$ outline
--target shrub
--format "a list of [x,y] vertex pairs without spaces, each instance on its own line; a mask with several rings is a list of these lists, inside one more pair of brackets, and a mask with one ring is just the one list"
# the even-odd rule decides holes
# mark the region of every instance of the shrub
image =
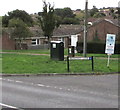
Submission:
[[[103,42],[88,42],[87,45],[87,53],[95,53],[104,54],[105,52],[105,45],[107,45]],[[78,53],[82,52],[83,48],[83,42],[77,42],[77,49]],[[120,48],[120,43],[116,43],[115,46],[115,54],[120,54],[120,51],[119,46]],[[80,49],[80,50],[79,51],[79,49]]]

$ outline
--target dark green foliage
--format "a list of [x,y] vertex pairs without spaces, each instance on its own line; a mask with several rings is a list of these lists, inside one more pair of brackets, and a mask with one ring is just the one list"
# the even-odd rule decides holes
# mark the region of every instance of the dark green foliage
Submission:
[[50,41],[50,39],[53,34],[54,28],[55,30],[56,25],[56,23],[58,28],[57,20],[54,18],[56,18],[54,14],[54,7],[53,5],[52,7],[50,3],[47,4],[44,0],[43,4],[44,2],[43,11],[44,12],[42,12],[40,17],[38,19],[39,21],[44,34],[44,36],[48,37],[48,41]]
[[110,13],[114,13],[114,9],[112,7],[110,10]]
[[[105,54],[105,44],[106,46],[105,42],[101,43],[103,42],[88,42],[87,45],[87,53],[94,53]],[[115,54],[120,54],[120,49],[119,46],[120,48],[120,43],[116,43],[115,46]],[[77,44],[77,48],[80,48],[82,50],[83,46],[83,43],[82,42],[78,42]],[[82,51],[81,51],[81,52],[82,52]]]
[[2,26],[4,27],[8,27],[9,21],[9,17],[6,15],[2,17]]
[[11,30],[11,38],[15,40],[19,41],[20,47],[21,49],[21,47],[22,39],[23,41],[26,37],[30,37],[32,34],[27,26],[22,20],[18,19],[11,19],[9,22],[9,27]]
[[73,11],[69,8],[65,8],[61,9],[57,8],[56,10],[55,8],[55,15],[59,17],[61,19],[58,19],[62,21],[60,21],[61,23],[62,24],[79,24],[79,20],[74,17],[77,15],[73,14]]
[[55,13],[56,15],[61,17],[63,19],[67,17],[68,18],[74,18],[76,16],[72,13],[74,12],[69,8],[65,8],[61,9],[56,8],[58,9],[55,9]]
[[103,13],[97,12],[96,15],[95,13],[93,17],[98,18],[104,17],[107,16]]
[[16,9],[18,10],[13,10],[15,11],[8,12],[8,17],[7,15],[3,16],[2,22],[4,27],[8,27],[9,21],[10,20],[14,18],[19,19],[20,19],[29,26],[33,26],[33,21],[31,17],[27,12],[20,10]]
[[69,18],[67,17],[63,19],[61,23],[62,24],[79,24],[79,20],[74,18]]
[[93,6],[93,7],[89,12],[91,17],[95,16],[93,15],[96,14],[98,12],[99,12],[97,8],[95,7],[97,6]]

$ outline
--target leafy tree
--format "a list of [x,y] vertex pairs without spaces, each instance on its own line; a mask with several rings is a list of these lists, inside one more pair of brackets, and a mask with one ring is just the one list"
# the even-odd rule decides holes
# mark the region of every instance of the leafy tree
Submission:
[[19,44],[21,50],[22,48],[22,41],[26,38],[32,36],[32,34],[26,24],[20,19],[14,19],[16,18],[12,19],[9,21],[9,27],[11,30],[11,38],[15,40],[16,41],[17,40]]
[[8,27],[9,19],[10,18],[6,15],[2,17],[2,26],[4,27]]
[[75,13],[74,15],[73,12],[70,8],[66,7],[68,8],[58,9],[60,8],[55,9],[55,13],[56,15],[61,17],[63,19],[66,17],[70,18],[74,18],[75,17]]
[[62,21],[62,24],[79,24],[79,20],[76,18],[77,19],[73,18],[66,18],[68,17],[64,18]]
[[109,12],[113,14],[114,13],[114,9],[112,8],[108,9],[111,11]]
[[64,18],[63,13],[63,9],[59,8],[58,8],[56,9],[55,10],[55,15],[59,16],[59,18],[60,16],[62,20]]
[[107,16],[103,13],[98,12],[96,13],[95,13],[93,17],[98,18]]
[[69,8],[68,7],[63,9],[63,13],[64,19],[65,17],[74,18],[75,16],[76,15],[72,13],[74,12]]
[[7,15],[3,16],[3,21],[2,19],[3,25],[3,26],[8,27],[9,20],[14,19],[12,18],[17,18],[15,19],[19,18],[20,19],[29,26],[33,26],[33,21],[30,15],[26,12],[22,10],[17,10],[19,9],[15,10],[10,12],[8,12],[8,17]]
[[91,12],[89,12],[91,17],[95,16],[93,15],[96,14],[98,12],[99,12],[97,8],[95,7],[97,6],[93,6],[93,8],[89,11]]
[[42,11],[41,15],[38,19],[39,21],[44,34],[44,37],[45,35],[48,39],[48,44],[50,42],[50,38],[52,37],[54,29],[55,29],[57,25],[58,28],[58,21],[56,19],[54,12],[54,6],[50,6],[52,5],[49,3],[47,4],[44,0],[43,3],[44,4],[43,7],[43,13]]
[[59,8],[55,9],[55,13],[57,17],[58,16],[59,17],[61,21],[60,20],[61,24],[79,24],[79,19],[75,17],[77,15],[73,14],[73,11],[68,7],[66,8],[61,9]]
[[[2,34],[2,17],[0,15],[0,38]],[[1,46],[1,45],[0,44],[0,46]]]

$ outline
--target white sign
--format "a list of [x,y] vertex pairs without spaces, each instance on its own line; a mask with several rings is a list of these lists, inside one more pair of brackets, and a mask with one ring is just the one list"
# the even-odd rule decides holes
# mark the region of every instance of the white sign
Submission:
[[53,44],[53,48],[56,48],[56,44]]
[[106,46],[105,53],[110,54],[114,54],[114,53],[115,39],[116,35],[112,34],[107,34],[106,41]]
[[69,57],[69,60],[91,60],[91,57]]
[[76,35],[71,35],[71,46],[72,46],[76,47],[78,39],[78,36]]

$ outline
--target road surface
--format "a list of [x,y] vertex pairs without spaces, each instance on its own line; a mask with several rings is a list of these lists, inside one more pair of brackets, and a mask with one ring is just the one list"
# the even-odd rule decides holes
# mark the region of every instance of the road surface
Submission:
[[2,82],[2,101],[0,104],[3,108],[11,108],[15,109],[22,108],[23,110],[26,108],[118,108],[118,75],[102,75],[82,76],[79,75],[75,76],[33,76],[25,77],[21,76],[17,77],[6,77],[0,78]]

